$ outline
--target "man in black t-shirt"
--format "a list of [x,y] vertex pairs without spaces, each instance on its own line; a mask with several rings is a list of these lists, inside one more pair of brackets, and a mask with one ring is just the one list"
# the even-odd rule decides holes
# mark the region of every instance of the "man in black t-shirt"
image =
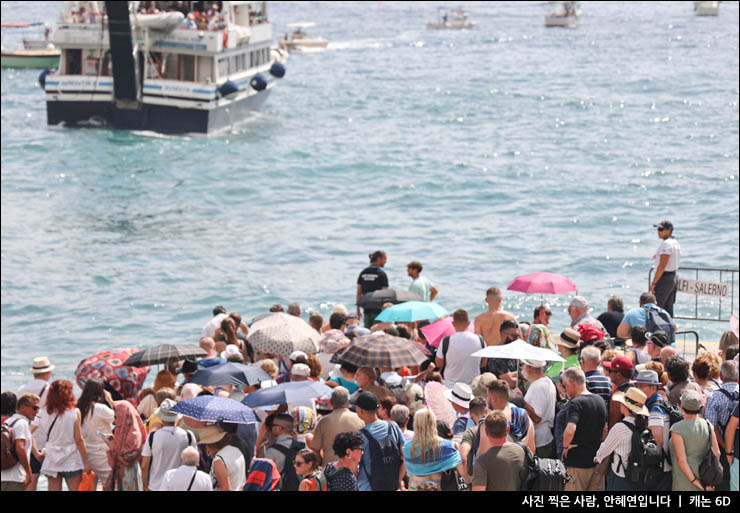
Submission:
[[[370,261],[370,266],[364,269],[360,274],[357,281],[357,303],[363,295],[378,290],[389,288],[388,278],[383,268],[387,260],[386,252],[382,251],[377,251],[369,255]],[[365,309],[364,314],[364,324],[366,328],[370,328],[375,318],[382,310],[371,310]],[[362,317],[359,304],[357,307],[357,315]]]
[[608,302],[608,310],[597,317],[597,320],[601,322],[611,337],[616,338],[617,328],[624,318],[623,303],[622,299],[617,296],[612,296]]
[[563,460],[572,479],[565,485],[565,491],[604,491],[605,482],[602,468],[596,466],[594,459],[601,442],[607,419],[607,410],[603,399],[598,395],[590,393],[586,386],[585,375],[582,370],[576,367],[570,367],[562,374],[562,381],[570,398],[567,416],[567,423],[563,438]]

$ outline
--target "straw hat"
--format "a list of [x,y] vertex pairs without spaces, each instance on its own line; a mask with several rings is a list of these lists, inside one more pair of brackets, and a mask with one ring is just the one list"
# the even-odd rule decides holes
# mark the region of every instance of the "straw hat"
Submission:
[[52,371],[56,366],[51,364],[47,356],[43,356],[34,358],[33,362],[33,366],[30,371],[34,374],[40,374]]
[[555,338],[555,344],[566,347],[572,349],[577,349],[580,341],[581,335],[577,330],[570,328],[566,328],[559,336]]
[[649,410],[645,407],[645,403],[648,397],[641,390],[635,387],[630,387],[626,393],[617,392],[612,396],[612,400],[619,402],[629,409],[633,413],[646,416],[649,415]]
[[227,434],[223,429],[216,425],[209,425],[211,426],[206,426],[198,430],[199,440],[198,444],[210,444],[218,442]]

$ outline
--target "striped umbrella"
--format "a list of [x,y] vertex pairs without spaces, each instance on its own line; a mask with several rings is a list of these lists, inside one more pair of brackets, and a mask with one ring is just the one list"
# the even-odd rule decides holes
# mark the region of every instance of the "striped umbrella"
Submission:
[[171,411],[198,420],[212,422],[216,422],[223,421],[235,423],[251,423],[258,422],[255,414],[251,408],[235,400],[216,396],[201,396],[181,401],[171,409]]
[[159,364],[165,364],[173,360],[180,361],[189,358],[194,360],[198,357],[202,357],[207,355],[206,351],[194,344],[161,344],[136,353],[127,359],[124,365],[135,367],[141,367]]
[[382,332],[376,332],[371,334],[356,338],[347,348],[341,356],[342,361],[350,363],[359,367],[382,368],[395,368],[405,366],[416,366],[427,360],[427,356],[423,352],[407,339],[392,336]]
[[256,321],[251,327],[247,338],[256,352],[261,352],[286,358],[294,351],[302,351],[308,354],[316,354],[319,350],[318,342],[322,335],[302,319],[282,312],[278,312]]

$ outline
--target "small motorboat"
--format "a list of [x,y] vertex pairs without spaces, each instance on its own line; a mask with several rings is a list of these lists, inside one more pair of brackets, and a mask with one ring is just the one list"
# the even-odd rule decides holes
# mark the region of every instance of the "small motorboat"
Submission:
[[718,16],[719,7],[720,1],[694,1],[694,8],[696,15],[701,16]]
[[307,37],[305,29],[314,27],[317,25],[312,22],[304,22],[300,23],[292,23],[287,25],[288,28],[294,29],[291,35],[285,34],[279,44],[280,48],[290,51],[310,49],[322,49],[327,47],[328,41],[321,37]]
[[[59,62],[60,52],[49,39],[50,29],[46,27],[44,33],[46,39],[23,39],[23,49],[8,49],[3,45],[1,51],[1,66],[4,68],[34,68],[39,69],[52,68],[56,68]],[[35,27],[44,26],[44,23],[2,23],[2,28],[7,29],[25,29]]]
[[452,14],[446,9],[442,7],[437,9],[437,22],[427,23],[427,29],[434,30],[453,30],[470,29],[479,24],[479,21],[469,19],[469,14],[460,8]]
[[576,2],[571,1],[567,1],[562,3],[560,11],[550,14],[545,17],[545,27],[571,27],[577,25],[581,11]]

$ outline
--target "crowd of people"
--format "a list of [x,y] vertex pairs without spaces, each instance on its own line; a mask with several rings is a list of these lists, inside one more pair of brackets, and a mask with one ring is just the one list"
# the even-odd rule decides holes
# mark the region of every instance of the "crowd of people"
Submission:
[[[315,352],[295,351],[285,358],[255,350],[249,339],[250,328],[239,315],[219,306],[201,331],[202,359],[171,362],[157,374],[153,387],[139,391],[136,401],[122,400],[104,380],[88,379],[77,399],[71,381],[51,378],[55,367],[45,355],[33,359],[33,380],[14,392],[2,392],[3,442],[16,459],[3,460],[2,490],[36,490],[40,474],[47,477],[49,490],[78,489],[83,478],[94,475],[93,488],[105,490],[204,491],[397,491],[517,491],[523,488],[528,463],[533,457],[559,460],[567,471],[566,491],[613,491],[617,492],[738,490],[738,337],[731,330],[722,335],[719,352],[700,351],[691,363],[677,353],[671,341],[676,324],[649,291],[625,314],[621,298],[611,298],[607,312],[596,318],[586,298],[576,295],[568,306],[569,326],[559,333],[550,332],[551,311],[545,304],[535,308],[531,322],[521,322],[501,308],[502,292],[493,286],[486,291],[487,311],[473,318],[462,308],[450,315],[454,333],[432,344],[421,329],[430,322],[393,323],[377,322],[378,310],[350,312],[344,305],[336,304],[327,322],[317,313],[307,319],[319,338]],[[254,408],[258,423],[203,422],[172,411],[179,402],[206,395],[241,401],[260,390],[288,382],[322,382],[332,390],[323,397]],[[358,367],[340,357],[353,340],[374,332],[400,338],[425,349],[429,357],[418,365],[389,368]],[[203,386],[190,382],[195,372],[232,362],[258,366],[271,378],[255,384]],[[472,357],[481,348],[512,343],[520,339],[559,354],[564,361]],[[381,250],[370,255],[371,265],[360,273],[357,284],[358,301],[366,293],[389,287],[383,268],[388,258]],[[407,267],[412,289],[425,301],[433,300],[439,291],[430,280],[420,280],[422,265],[414,260]],[[700,463],[711,451],[723,467],[721,480],[708,481]],[[303,318],[299,303],[291,303],[284,314]],[[283,312],[282,305],[272,305],[270,312]]]

